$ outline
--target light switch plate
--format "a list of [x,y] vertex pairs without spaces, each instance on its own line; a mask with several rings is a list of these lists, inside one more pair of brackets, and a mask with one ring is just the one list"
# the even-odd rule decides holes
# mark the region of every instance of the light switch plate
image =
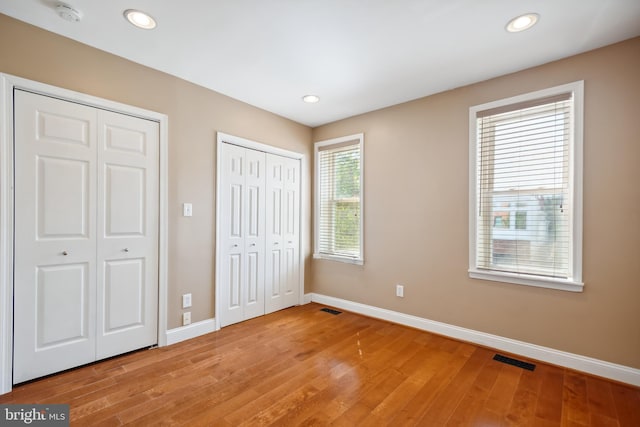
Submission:
[[188,308],[192,306],[192,293],[182,294],[182,308]]
[[183,203],[183,216],[186,217],[190,217],[193,215],[192,204],[193,203]]

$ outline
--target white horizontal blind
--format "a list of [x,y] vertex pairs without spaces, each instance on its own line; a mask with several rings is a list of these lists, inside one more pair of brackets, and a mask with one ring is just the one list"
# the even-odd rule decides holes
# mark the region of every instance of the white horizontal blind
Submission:
[[360,140],[352,140],[339,143],[326,145],[318,147],[316,152],[317,206],[316,250],[319,255],[357,260],[362,259],[361,236],[361,149]]
[[478,212],[476,244],[476,264],[479,269],[562,278],[571,278],[572,224],[572,210],[570,158],[573,100],[570,92],[551,98],[484,111],[477,112],[477,176]]

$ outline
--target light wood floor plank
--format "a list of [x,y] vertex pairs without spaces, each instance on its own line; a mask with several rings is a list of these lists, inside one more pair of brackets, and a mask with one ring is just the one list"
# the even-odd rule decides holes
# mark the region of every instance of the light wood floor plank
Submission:
[[534,425],[541,425],[548,426],[560,424],[562,417],[563,389],[564,376],[562,370],[543,364],[539,364],[536,369],[541,378],[541,392],[538,397],[537,401]]
[[573,425],[589,426],[589,413],[587,401],[586,377],[570,370],[565,373],[563,401],[563,422],[570,423]]

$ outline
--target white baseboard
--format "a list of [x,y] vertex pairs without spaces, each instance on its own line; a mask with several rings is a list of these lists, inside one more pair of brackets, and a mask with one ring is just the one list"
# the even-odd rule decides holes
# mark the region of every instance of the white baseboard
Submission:
[[189,325],[176,328],[167,331],[166,336],[166,344],[169,345],[173,344],[193,338],[215,331],[215,319],[213,318],[193,323]]
[[403,325],[503,351],[560,366],[640,387],[640,370],[588,357],[541,346],[473,330],[402,313],[315,293],[305,294],[305,301],[310,295],[311,301]]
[[303,300],[303,304],[308,304],[312,302],[312,298],[313,294],[309,293],[305,294],[304,293]]

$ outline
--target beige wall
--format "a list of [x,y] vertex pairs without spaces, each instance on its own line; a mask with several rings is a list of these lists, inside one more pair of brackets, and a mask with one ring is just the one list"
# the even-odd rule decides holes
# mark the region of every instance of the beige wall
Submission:
[[[0,14],[0,72],[6,73],[167,114],[169,118],[169,260],[168,328],[174,328],[181,324],[180,294],[191,292],[193,296],[192,322],[211,318],[214,314],[215,178],[215,148],[216,132],[220,131],[304,154],[306,166],[312,154],[310,144],[312,132],[309,128],[179,79],[17,21]],[[193,202],[194,215],[190,218],[181,217],[182,202]],[[310,214],[302,222],[302,230],[309,235]],[[308,185],[304,202],[309,204],[310,178],[305,175]],[[310,250],[308,244],[304,249],[307,259]]]
[[[365,134],[365,263],[362,267],[323,260],[313,262],[312,289],[316,292],[604,360],[640,369],[640,37],[632,40],[571,58],[341,121],[314,129],[314,141],[361,132]],[[468,279],[468,111],[470,106],[577,80],[585,80],[584,172],[584,293],[576,293]],[[394,297],[394,283],[405,284],[405,299]]]
[[[365,265],[360,267],[327,261],[309,261],[309,246],[306,250],[307,292],[312,291],[639,368],[640,366],[640,128],[640,38],[550,64],[327,125],[313,130],[313,141],[365,132]],[[585,80],[584,279],[586,292],[579,294],[468,279],[468,234],[468,106],[581,79]],[[180,294],[194,293],[193,322],[214,316],[215,134],[220,131],[303,153],[308,166],[311,154],[311,129],[208,90],[0,15],[0,72],[7,73],[164,113],[169,116],[169,328],[180,326]],[[194,203],[194,217],[184,218],[180,216],[182,202]],[[405,299],[394,296],[394,283],[405,284]],[[307,175],[307,194],[303,201],[309,206],[310,180]],[[309,233],[309,216],[303,219],[303,232]]]

